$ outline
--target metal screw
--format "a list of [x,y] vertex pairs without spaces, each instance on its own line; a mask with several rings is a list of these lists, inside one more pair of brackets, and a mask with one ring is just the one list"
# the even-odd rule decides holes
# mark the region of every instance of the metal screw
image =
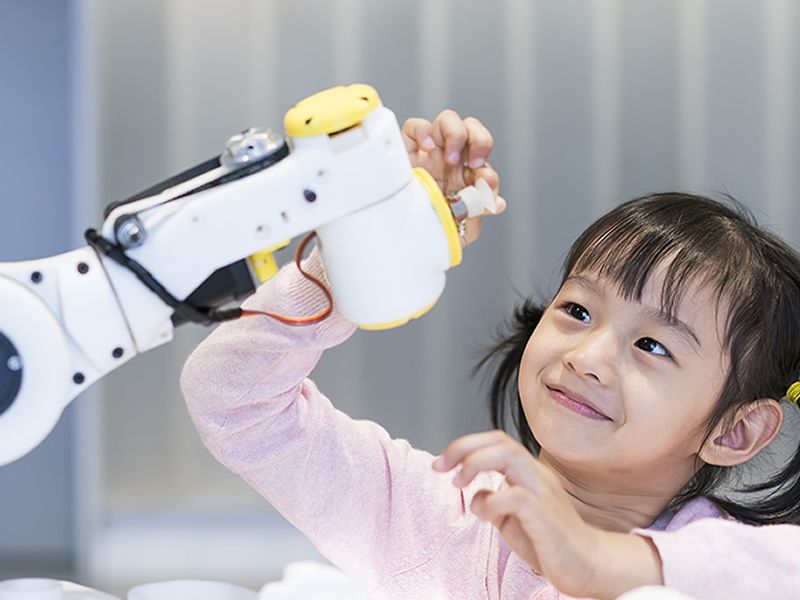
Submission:
[[73,376],[73,382],[76,384],[81,384],[85,381],[85,377],[82,373],[78,372],[76,372]]
[[117,219],[115,226],[115,235],[118,243],[124,248],[130,248],[137,247],[143,244],[146,238],[146,231],[140,219],[135,215],[125,215]]
[[22,363],[20,357],[17,355],[11,355],[7,360],[6,365],[9,370],[15,372],[20,371],[22,367]]
[[41,282],[43,278],[43,277],[42,273],[38,271],[34,271],[31,275],[30,278],[32,282],[37,284]]
[[315,192],[311,190],[307,189],[303,192],[305,199],[309,202],[314,202],[317,198],[317,196]]
[[233,171],[246,165],[263,159],[273,154],[285,145],[283,137],[267,128],[250,128],[231,137],[227,142],[224,150],[220,157],[220,163],[224,167]]
[[86,274],[89,270],[89,266],[84,262],[80,262],[77,266],[77,269],[80,274]]
[[115,347],[112,352],[112,356],[117,359],[121,358],[123,356],[124,352],[123,348],[119,347]]

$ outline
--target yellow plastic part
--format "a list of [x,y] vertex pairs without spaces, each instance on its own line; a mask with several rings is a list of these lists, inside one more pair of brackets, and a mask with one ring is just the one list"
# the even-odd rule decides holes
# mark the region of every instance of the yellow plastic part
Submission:
[[800,400],[800,381],[799,381],[792,384],[789,388],[786,394],[787,399],[793,403],[798,404],[798,400]]
[[259,282],[262,283],[273,277],[278,272],[279,268],[273,254],[273,252],[288,246],[291,240],[285,240],[266,249],[251,255],[248,259],[251,267]]
[[307,137],[335,133],[357,125],[370,113],[380,106],[380,98],[376,90],[367,84],[354,84],[347,86],[334,87],[305,98],[286,112],[284,119],[284,128],[289,137]]
[[359,326],[360,329],[372,331],[385,330],[398,327],[404,325],[413,319],[419,318],[420,317],[431,310],[435,306],[436,302],[435,300],[434,302],[407,318],[397,320],[382,324],[364,325]]
[[423,168],[418,167],[413,170],[414,176],[418,179],[428,194],[435,209],[446,235],[451,259],[450,266],[455,267],[461,263],[463,256],[463,251],[455,220],[444,196],[438,185],[431,175]]

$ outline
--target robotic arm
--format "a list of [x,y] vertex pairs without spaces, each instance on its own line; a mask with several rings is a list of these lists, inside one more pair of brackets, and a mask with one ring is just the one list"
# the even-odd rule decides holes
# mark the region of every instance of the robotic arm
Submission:
[[0,320],[0,466],[17,459],[38,445],[55,425],[66,405],[94,381],[141,353],[172,340],[174,327],[188,321],[208,323],[237,317],[241,311],[221,307],[250,293],[277,268],[270,253],[301,233],[315,231],[332,292],[341,313],[364,329],[382,329],[401,325],[432,308],[445,286],[445,271],[462,260],[458,223],[494,204],[491,190],[467,188],[449,202],[426,170],[412,169],[395,115],[382,104],[376,91],[364,84],[328,89],[303,100],[287,112],[284,122],[288,140],[268,130],[250,129],[230,139],[222,154],[107,209],[101,231],[87,230],[87,247],[39,260],[0,264],[0,296],[4,310]]

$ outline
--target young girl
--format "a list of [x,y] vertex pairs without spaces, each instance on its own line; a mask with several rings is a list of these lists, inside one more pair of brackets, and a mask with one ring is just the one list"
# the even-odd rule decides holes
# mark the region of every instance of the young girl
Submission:
[[[293,327],[264,316],[222,324],[191,356],[181,378],[192,417],[211,453],[261,493],[336,565],[364,586],[373,598],[611,598],[642,585],[664,583],[699,598],[786,598],[800,588],[800,528],[790,524],[800,522],[800,453],[776,476],[759,487],[767,499],[734,502],[716,494],[730,468],[748,461],[777,436],[784,415],[779,402],[800,373],[800,260],[795,252],[733,211],[711,200],[683,194],[658,194],[623,204],[592,224],[571,247],[558,295],[543,309],[528,301],[515,312],[510,331],[485,362],[498,365],[492,381],[492,412],[497,426],[511,419],[521,444],[499,430],[471,435],[453,441],[438,458],[391,437],[374,422],[356,421],[336,410],[308,377],[324,350],[344,342],[356,328],[337,312],[314,326]],[[481,122],[445,111],[433,123],[413,118],[403,126],[412,162],[432,172],[446,192],[485,178],[496,191],[500,180],[486,161],[493,141]],[[291,315],[316,313],[328,301],[291,263],[246,301],[245,308]],[[303,269],[324,280],[324,267],[315,249]],[[478,220],[467,228],[465,244],[480,235]],[[787,523],[756,527],[746,524]]]

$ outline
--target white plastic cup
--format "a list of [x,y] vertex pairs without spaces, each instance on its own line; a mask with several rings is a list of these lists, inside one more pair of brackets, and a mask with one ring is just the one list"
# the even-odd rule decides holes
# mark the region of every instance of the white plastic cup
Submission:
[[695,600],[691,597],[686,595],[681,592],[662,586],[654,586],[648,585],[631,590],[618,597],[617,600]]
[[127,600],[257,600],[258,596],[255,591],[224,582],[200,580],[174,580],[145,584],[129,589]]
[[64,600],[61,583],[57,580],[42,578],[23,578],[21,579],[13,579],[0,582],[0,600]]
[[355,582],[349,578],[341,571],[333,566],[313,561],[301,561],[288,564],[283,571],[283,577],[282,581],[267,583],[260,592],[260,600],[367,600],[367,593]]

